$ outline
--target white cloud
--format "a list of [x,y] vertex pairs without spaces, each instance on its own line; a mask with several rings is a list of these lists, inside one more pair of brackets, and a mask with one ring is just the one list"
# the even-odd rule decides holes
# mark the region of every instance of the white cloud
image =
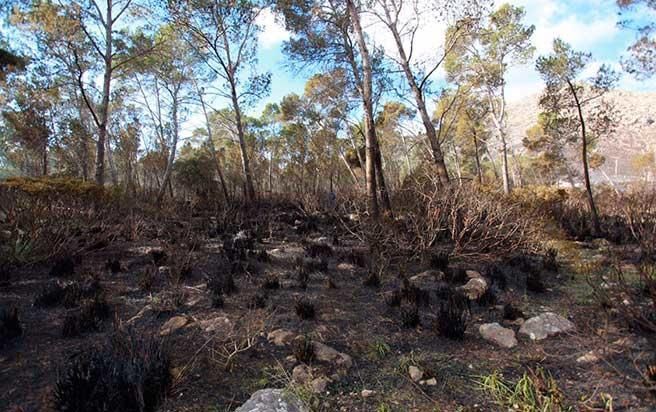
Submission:
[[264,9],[259,15],[257,19],[257,23],[262,29],[259,35],[259,43],[264,49],[268,49],[277,46],[281,43],[289,38],[290,34],[280,22],[276,21],[275,15],[268,9]]

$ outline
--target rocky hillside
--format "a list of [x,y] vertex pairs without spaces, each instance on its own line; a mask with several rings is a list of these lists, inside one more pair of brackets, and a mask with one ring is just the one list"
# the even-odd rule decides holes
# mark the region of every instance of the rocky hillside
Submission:
[[[656,150],[656,93],[650,93],[619,91],[614,91],[609,96],[619,113],[619,124],[615,135],[599,141],[599,149],[607,159],[603,170],[609,175],[635,175],[636,173],[631,166],[631,158],[636,154]],[[526,130],[536,122],[539,111],[538,104],[539,95],[535,94],[508,104],[508,116],[509,134],[515,147],[521,147],[521,142]]]

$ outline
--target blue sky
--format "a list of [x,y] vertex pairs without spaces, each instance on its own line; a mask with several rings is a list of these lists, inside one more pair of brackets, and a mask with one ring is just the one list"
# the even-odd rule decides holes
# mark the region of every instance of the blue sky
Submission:
[[[618,11],[615,0],[510,0],[512,4],[523,6],[526,10],[525,24],[534,24],[536,28],[533,38],[533,44],[537,47],[536,56],[549,52],[553,39],[558,36],[570,43],[575,49],[591,52],[594,60],[589,69],[590,76],[603,63],[610,64],[620,71],[619,60],[635,37],[635,33],[617,27]],[[286,94],[293,92],[301,94],[305,80],[312,73],[304,73],[298,76],[284,69],[286,58],[281,51],[282,44],[289,36],[270,14],[266,14],[261,18],[264,29],[260,37],[259,65],[261,70],[272,71],[272,88],[270,96],[250,110],[250,115],[257,115],[267,102],[278,102]],[[542,83],[532,64],[519,67],[513,67],[508,74],[507,96],[511,100],[516,100],[528,95],[539,93],[542,87]],[[418,47],[429,59],[431,52],[436,51],[435,45],[439,44],[444,28],[439,25],[430,24],[420,33]],[[637,91],[656,91],[656,79],[639,82],[627,75],[623,75],[619,86],[623,89]],[[373,41],[387,48],[383,30],[374,24],[368,26]]]

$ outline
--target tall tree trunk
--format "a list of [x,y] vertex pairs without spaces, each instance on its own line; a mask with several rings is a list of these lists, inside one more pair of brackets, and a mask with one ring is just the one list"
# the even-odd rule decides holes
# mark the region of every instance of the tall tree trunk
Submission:
[[509,194],[511,190],[509,172],[509,166],[507,148],[507,144],[505,135],[505,131],[499,131],[504,133],[501,135],[502,147],[502,172],[503,186],[503,190],[505,194]]
[[175,160],[179,131],[178,124],[178,95],[179,91],[178,86],[174,86],[174,89],[171,94],[172,100],[171,114],[172,138],[169,149],[169,155],[162,184],[157,195],[157,203],[161,204],[167,185],[171,193],[173,197],[172,189],[172,185],[170,181],[174,162]]
[[213,161],[217,174],[219,178],[222,191],[225,202],[228,202],[229,198],[224,176],[222,168],[214,144],[212,131],[210,122],[205,103],[203,98],[202,91],[198,87],[194,80],[201,105],[205,120],[206,128],[208,136],[208,145]]
[[406,54],[405,49],[396,24],[393,22],[388,9],[384,8],[385,13],[388,20],[387,26],[390,30],[394,38],[399,56],[399,62],[407,80],[409,86],[413,93],[418,111],[422,120],[432,152],[432,156],[437,168],[439,181],[443,184],[449,183],[449,175],[445,163],[441,147],[434,124],[432,122],[426,106],[424,97],[422,91],[417,83],[415,76],[412,72],[409,59]]
[[475,128],[472,128],[472,133],[475,151],[474,150],[476,166],[478,182],[480,184],[482,184],[483,179],[482,178],[482,173],[479,153],[478,142],[477,133]]
[[[382,157],[379,143],[377,138],[374,139],[375,147],[375,168],[377,183],[377,187],[379,191],[383,209],[386,210],[391,210],[391,202],[385,179],[383,170],[382,161]],[[374,129],[374,136],[376,136],[375,129],[375,125],[371,125]]]
[[354,0],[346,0],[347,7],[351,18],[351,23],[356,35],[356,39],[361,53],[363,76],[361,95],[363,105],[365,121],[366,171],[366,181],[369,211],[373,218],[378,218],[379,214],[379,209],[377,195],[376,172],[376,138],[374,124],[372,94],[372,69],[369,55],[360,21],[359,13],[353,1]]
[[251,172],[245,138],[243,121],[237,93],[235,79],[231,74],[230,78],[231,94],[231,98],[234,111],[240,149],[242,168],[245,180],[245,185],[244,189],[246,201],[250,203],[255,200],[255,192]]
[[106,150],[108,164],[110,169],[110,175],[112,182],[113,186],[118,186],[118,174],[113,158],[113,154],[111,150],[111,139],[109,133],[105,136],[107,137],[106,142],[106,146],[105,150]]
[[591,211],[594,229],[597,236],[601,235],[601,227],[597,209],[594,201],[589,174],[589,168],[587,154],[587,138],[585,122],[580,101],[575,86],[568,80],[566,81],[575,101],[581,128],[582,150],[582,158],[584,178],[588,201]]
[[105,145],[109,115],[109,104],[111,89],[111,84],[113,57],[113,19],[112,15],[113,1],[107,0],[107,4],[105,20],[104,24],[105,28],[105,40],[104,63],[102,98],[100,108],[98,130],[98,138],[96,146],[95,180],[98,185],[104,185],[105,157]]

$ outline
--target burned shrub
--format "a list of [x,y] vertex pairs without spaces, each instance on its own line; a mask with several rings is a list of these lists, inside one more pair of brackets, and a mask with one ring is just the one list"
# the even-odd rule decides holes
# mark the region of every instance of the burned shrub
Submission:
[[390,307],[398,307],[401,305],[402,299],[402,294],[400,290],[396,289],[393,290],[385,293],[384,296],[384,300],[386,305]]
[[152,290],[152,288],[155,282],[155,267],[148,267],[138,275],[138,284],[139,288],[143,291],[148,291]]
[[302,235],[307,235],[318,231],[318,224],[316,218],[310,216],[306,216],[304,221],[298,222],[295,226],[295,230],[297,234]]
[[249,309],[262,309],[266,307],[267,303],[267,295],[263,293],[254,293],[256,294],[252,295],[248,305]]
[[455,284],[461,284],[465,283],[468,279],[466,272],[466,270],[460,267],[452,268],[447,267],[443,271],[445,275],[445,280],[450,283]]
[[364,268],[368,266],[368,260],[366,256],[364,251],[353,248],[351,248],[342,256],[346,262]]
[[210,292],[211,304],[212,308],[223,308],[225,304],[224,299],[222,292],[218,291],[212,291]]
[[544,293],[547,288],[543,281],[541,271],[537,270],[526,273],[526,289],[531,292],[538,293]]
[[368,274],[363,283],[364,286],[369,287],[375,288],[380,286],[381,282],[380,276],[377,270],[371,269],[368,273]]
[[11,271],[12,269],[10,265],[2,263],[0,263],[0,286],[6,286],[10,285],[11,281]]
[[318,272],[324,272],[328,270],[328,261],[323,258],[319,259],[311,258],[304,258],[298,257],[295,261],[296,266],[299,271],[303,270],[309,273]]
[[304,290],[308,288],[307,287],[310,275],[308,271],[303,267],[300,267],[297,273],[297,279],[299,287],[300,288]]
[[545,253],[543,260],[543,268],[548,271],[556,273],[559,271],[559,265],[557,260],[558,254],[558,250],[553,248],[548,248]]
[[449,252],[435,252],[430,255],[429,260],[429,264],[432,269],[440,270],[444,272],[448,271],[449,263]]
[[419,325],[420,321],[418,305],[414,304],[410,304],[402,306],[400,311],[401,323],[404,328],[415,328]]
[[298,336],[293,342],[293,354],[297,361],[308,364],[314,360],[315,356],[314,347],[312,341],[308,335],[304,335],[302,336]]
[[88,332],[97,331],[101,329],[103,321],[110,317],[111,313],[111,308],[103,297],[98,296],[92,300],[87,302],[78,310],[72,313],[68,314],[64,320],[62,330],[62,336],[67,337],[75,337]]
[[326,287],[329,289],[337,289],[338,287],[331,276],[328,276],[326,279],[325,284],[326,282]]
[[222,272],[213,276],[207,280],[207,289],[213,293],[218,293],[222,295],[230,295],[237,292],[238,290],[233,277],[232,273],[228,272]]
[[80,412],[84,411],[107,412],[115,411],[134,412],[154,412],[160,404],[172,382],[170,371],[170,362],[168,356],[163,350],[160,343],[151,338],[142,338],[131,330],[116,332],[102,348],[91,348],[72,359],[61,369],[54,390],[54,410],[60,412]]
[[512,321],[516,320],[520,318],[524,318],[525,316],[523,312],[512,304],[513,303],[506,303],[503,308],[503,317],[504,319]]
[[436,327],[439,334],[447,338],[457,340],[461,340],[464,336],[468,321],[469,316],[469,301],[467,297],[459,293],[454,293],[447,301],[441,303],[437,314]]
[[1,348],[10,341],[22,335],[23,331],[23,328],[18,316],[18,308],[7,309],[5,308],[0,308],[0,348]]
[[303,320],[310,320],[315,318],[316,314],[315,307],[314,303],[310,301],[303,298],[299,298],[295,303],[295,311],[298,317]]
[[306,255],[312,258],[328,258],[332,256],[333,252],[332,248],[328,245],[320,243],[309,243],[305,242],[303,248]]
[[263,249],[253,252],[254,257],[257,261],[262,263],[266,263],[270,262],[270,257],[267,251]]
[[63,284],[58,282],[46,284],[37,295],[34,302],[34,306],[41,307],[53,307],[61,304],[66,308],[71,308],[79,306],[82,299],[94,297],[102,292],[102,287],[97,279],[90,279],[82,283],[74,282]]
[[52,267],[49,272],[49,276],[56,277],[65,277],[73,275],[75,271],[75,261],[73,257],[69,256],[65,256],[58,259],[54,262]]
[[111,272],[112,274],[116,274],[120,272],[121,272],[121,264],[119,260],[117,259],[108,259],[105,265],[105,268]]
[[150,256],[155,266],[160,266],[165,264],[167,260],[168,256],[166,252],[164,250],[158,249],[154,249],[150,251]]
[[486,276],[491,280],[492,284],[496,284],[498,288],[502,290],[506,290],[508,282],[506,272],[503,267],[496,264],[492,264],[487,268],[486,272]]
[[487,288],[483,294],[476,300],[477,305],[484,307],[492,306],[496,304],[497,300],[497,293],[496,288],[491,286]]
[[275,275],[268,275],[264,280],[261,286],[262,289],[269,290],[275,290],[280,288],[281,287],[279,277]]
[[417,306],[428,306],[430,303],[430,293],[426,290],[420,288],[414,285],[405,277],[402,282],[401,291],[400,289],[401,295],[404,300]]

